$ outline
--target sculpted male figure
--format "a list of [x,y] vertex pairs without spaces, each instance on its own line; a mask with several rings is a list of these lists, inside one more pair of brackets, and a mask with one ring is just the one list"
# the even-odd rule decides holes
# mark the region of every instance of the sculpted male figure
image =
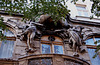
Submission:
[[27,35],[27,42],[28,48],[29,50],[27,51],[34,51],[31,46],[32,45],[34,45],[34,41],[33,43],[36,31],[36,28],[32,22],[31,21],[29,27],[25,30],[24,31],[21,35],[21,36],[26,35]]

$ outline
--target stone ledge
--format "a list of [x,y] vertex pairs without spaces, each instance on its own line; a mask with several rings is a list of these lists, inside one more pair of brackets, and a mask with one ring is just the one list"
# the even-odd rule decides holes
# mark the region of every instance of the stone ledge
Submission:
[[51,58],[60,57],[64,59],[68,59],[80,62],[80,63],[84,63],[88,65],[90,65],[88,62],[82,59],[75,57],[67,55],[61,54],[33,54],[31,55],[27,55],[19,58],[20,62],[22,60],[26,60],[36,58],[46,58],[50,57]]

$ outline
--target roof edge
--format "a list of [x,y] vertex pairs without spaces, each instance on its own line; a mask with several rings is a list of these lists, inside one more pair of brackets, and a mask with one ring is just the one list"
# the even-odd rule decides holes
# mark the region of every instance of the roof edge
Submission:
[[100,28],[100,23],[96,22],[89,21],[79,20],[71,18],[70,15],[67,15],[67,20],[68,18],[69,22],[80,24],[90,25],[95,26],[99,26]]

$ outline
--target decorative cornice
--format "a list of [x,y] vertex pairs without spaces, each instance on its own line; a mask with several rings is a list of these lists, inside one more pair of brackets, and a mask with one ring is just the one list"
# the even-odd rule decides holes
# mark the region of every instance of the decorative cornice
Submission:
[[96,22],[89,21],[81,20],[74,19],[69,16],[71,15],[67,15],[67,18],[66,19],[70,20],[68,21],[74,23],[87,25],[96,26],[100,27],[100,23]]
[[[71,15],[67,15],[68,18],[67,18],[70,22],[75,23],[82,24],[95,26],[99,26],[100,28],[100,23],[96,22],[89,21],[81,20],[74,19],[69,16]],[[23,17],[23,14],[15,13],[13,13],[12,16],[16,16]],[[2,10],[1,12],[0,10],[0,14],[5,15],[10,15],[8,13]]]

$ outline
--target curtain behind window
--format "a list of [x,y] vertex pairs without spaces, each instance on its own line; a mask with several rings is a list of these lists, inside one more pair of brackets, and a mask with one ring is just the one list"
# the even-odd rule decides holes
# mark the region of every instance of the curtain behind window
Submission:
[[11,58],[13,53],[14,45],[14,41],[10,40],[5,40],[4,42],[3,40],[1,45],[0,52],[0,58]]

